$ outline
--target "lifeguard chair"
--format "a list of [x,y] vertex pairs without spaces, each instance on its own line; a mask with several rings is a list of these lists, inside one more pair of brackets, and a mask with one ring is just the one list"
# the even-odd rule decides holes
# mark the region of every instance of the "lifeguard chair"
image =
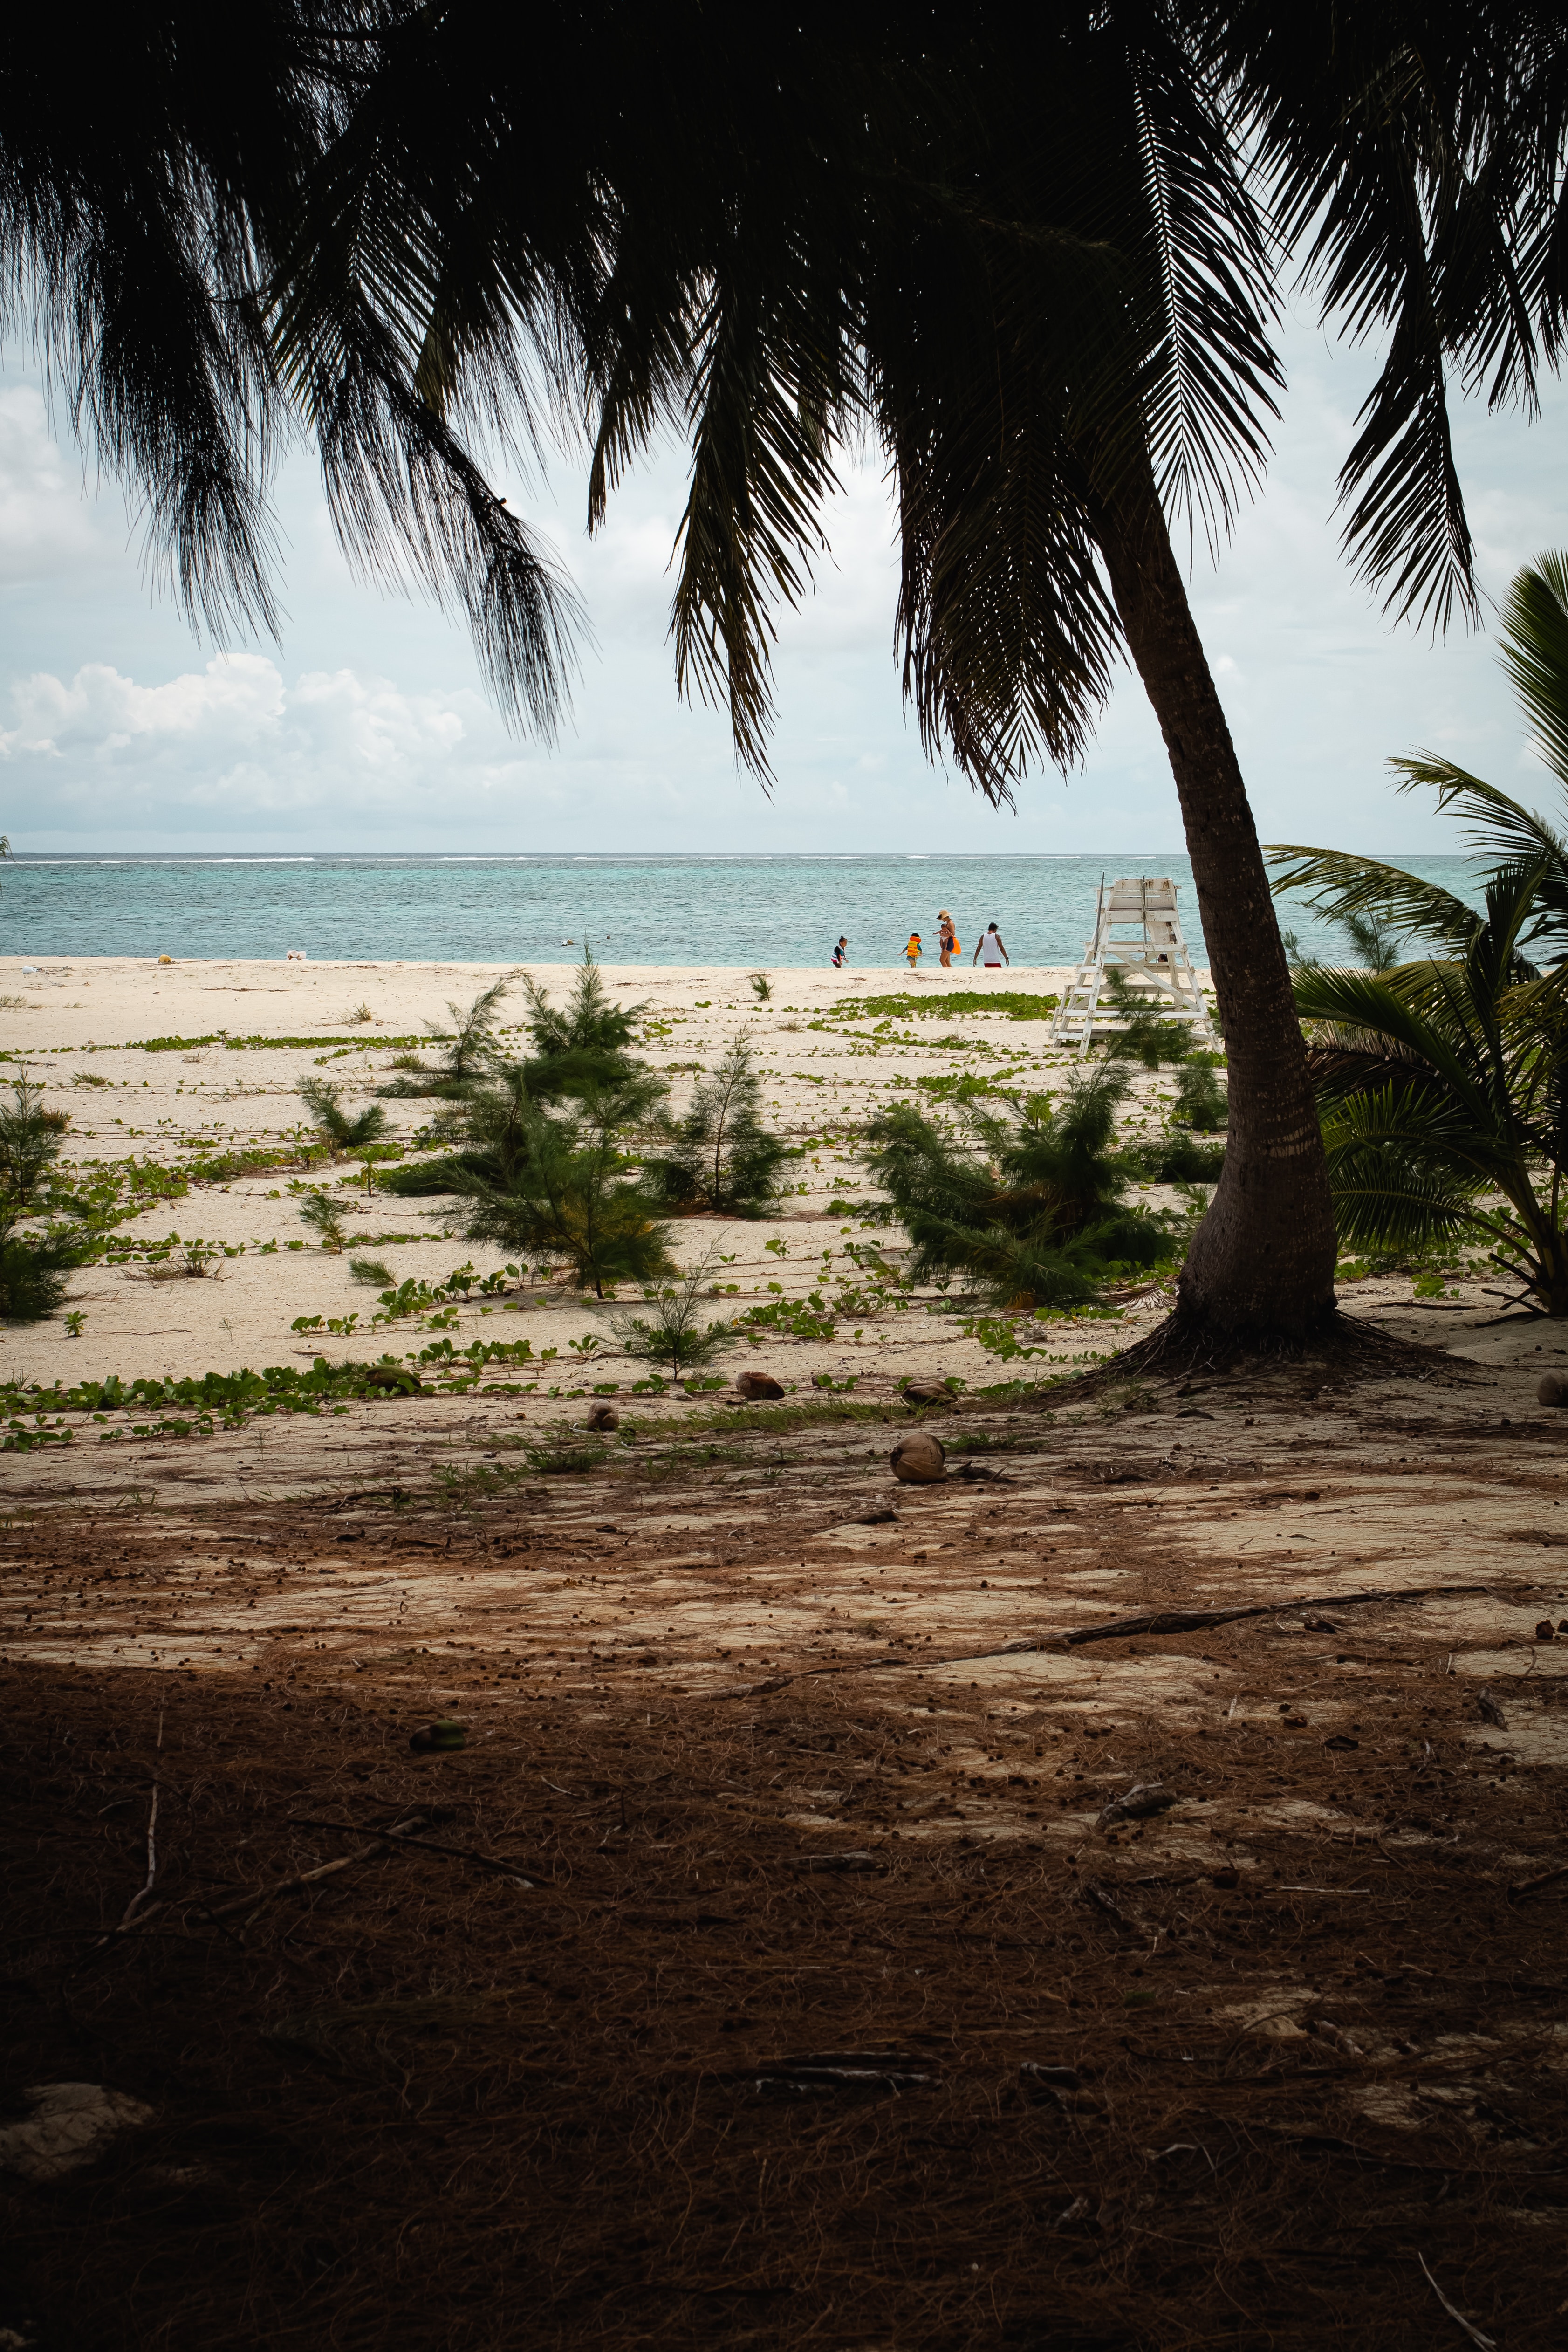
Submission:
[[1101,1009],[1108,969],[1118,971],[1127,985],[1139,992],[1141,1008],[1191,1024],[1194,1044],[1218,1045],[1215,1025],[1200,989],[1180,924],[1176,885],[1168,877],[1124,877],[1100,886],[1095,930],[1053,1016],[1050,1034],[1051,1045],[1077,1044],[1081,1059],[1088,1053],[1096,1030],[1110,1034],[1124,1025],[1119,1012]]

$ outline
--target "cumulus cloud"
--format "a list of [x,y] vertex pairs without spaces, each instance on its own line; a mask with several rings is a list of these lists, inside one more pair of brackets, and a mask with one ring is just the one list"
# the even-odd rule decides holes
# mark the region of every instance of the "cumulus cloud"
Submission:
[[[1081,773],[1030,778],[1015,818],[978,804],[963,782],[926,765],[903,709],[892,640],[896,586],[895,513],[878,458],[846,463],[825,520],[831,546],[799,613],[779,615],[773,797],[735,772],[725,713],[676,703],[667,629],[687,462],[665,450],[621,487],[601,533],[586,538],[581,473],[566,467],[547,485],[500,485],[563,554],[593,625],[570,722],[554,748],[513,737],[485,697],[462,633],[416,601],[383,597],[352,579],[334,546],[312,466],[297,457],[281,485],[289,622],[282,646],[197,652],[175,613],[151,605],[117,499],[85,499],[78,460],[54,445],[36,384],[0,383],[0,566],[11,674],[0,673],[0,757],[6,828],[20,847],[196,847],[217,837],[319,847],[1159,852],[1180,845],[1180,822],[1164,746],[1137,679],[1123,677]],[[1309,838],[1379,850],[1457,847],[1452,827],[1389,790],[1387,756],[1426,744],[1544,801],[1488,637],[1456,632],[1439,644],[1387,622],[1338,552],[1333,482],[1372,364],[1301,331],[1291,338],[1291,389],[1270,478],[1217,565],[1195,562],[1190,591],[1266,839]],[[1520,561],[1568,539],[1567,398],[1554,391],[1538,426],[1462,409],[1456,432],[1487,587],[1499,593]]]
[[13,688],[16,725],[0,731],[0,754],[20,776],[54,796],[60,810],[100,815],[128,794],[173,807],[265,819],[336,804],[363,816],[392,818],[423,793],[484,792],[517,768],[519,757],[479,693],[407,692],[384,677],[309,670],[289,685],[275,660],[256,654],[222,656],[158,685],[143,685],[106,665],[86,664],[68,680],[37,673]]

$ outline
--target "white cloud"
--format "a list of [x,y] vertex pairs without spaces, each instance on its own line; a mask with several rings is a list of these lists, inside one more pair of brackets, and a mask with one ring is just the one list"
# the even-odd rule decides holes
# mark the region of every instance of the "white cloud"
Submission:
[[393,821],[412,803],[457,791],[460,802],[493,788],[516,772],[519,757],[478,694],[406,693],[386,679],[347,671],[306,673],[290,687],[275,661],[255,654],[219,657],[156,686],[142,685],[104,665],[84,665],[69,681],[37,673],[13,688],[16,725],[0,732],[0,754],[26,783],[53,797],[57,811],[105,817],[128,792],[169,808],[221,814],[231,823],[333,808]]
[[112,488],[98,502],[85,485],[81,467],[51,436],[47,404],[38,384],[21,382],[0,384],[0,583],[57,582],[122,559],[127,532],[122,499]]
[[[578,583],[594,630],[563,740],[553,750],[511,736],[483,694],[466,640],[419,601],[385,597],[352,579],[332,542],[312,465],[296,457],[283,474],[285,644],[208,658],[168,606],[150,604],[117,495],[84,498],[78,460],[53,445],[36,383],[0,384],[0,563],[9,677],[0,676],[6,828],[21,847],[196,846],[218,837],[353,847],[1156,851],[1179,845],[1179,820],[1166,752],[1138,680],[1123,677],[1082,773],[1030,777],[1017,818],[986,809],[961,781],[929,768],[902,706],[892,639],[896,585],[895,516],[879,460],[847,463],[826,520],[832,548],[800,612],[779,615],[774,797],[735,772],[725,713],[677,705],[668,638],[672,553],[686,490],[685,457],[666,450],[621,487],[601,535],[585,537],[582,473],[565,467],[545,489],[504,486],[557,548]],[[1387,623],[1339,554],[1333,483],[1373,363],[1301,329],[1290,336],[1291,381],[1270,479],[1216,568],[1198,562],[1190,589],[1265,838],[1307,838],[1382,849],[1455,846],[1453,828],[1390,792],[1388,755],[1428,744],[1545,801],[1488,637],[1456,632],[1439,645]],[[1456,429],[1484,579],[1495,595],[1521,559],[1568,539],[1567,398],[1554,390],[1539,425],[1463,408]]]

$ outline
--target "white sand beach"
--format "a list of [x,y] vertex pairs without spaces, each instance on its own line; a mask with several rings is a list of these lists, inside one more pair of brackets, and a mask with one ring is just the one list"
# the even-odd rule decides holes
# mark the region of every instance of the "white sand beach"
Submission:
[[[362,1108],[392,1075],[392,1054],[515,968],[493,964],[230,962],[87,958],[32,966],[0,960],[4,1076],[29,1075],[70,1118],[63,1172],[79,1181],[131,1159],[174,1171],[249,1149],[276,1150],[302,1129],[298,1080],[314,1073],[340,1087],[346,1110]],[[851,1250],[872,1244],[898,1255],[900,1232],[870,1230],[841,1207],[871,1190],[855,1148],[867,1118],[890,1099],[932,1099],[920,1082],[969,1074],[1027,1091],[1059,1086],[1071,1057],[1049,1051],[1046,1023],[974,1000],[1054,994],[1068,975],[1062,968],[936,969],[913,981],[906,968],[774,971],[771,1003],[757,1003],[745,972],[727,968],[603,966],[613,997],[647,1006],[640,1049],[670,1084],[675,1110],[739,1029],[751,1037],[770,1119],[800,1156],[786,1164],[790,1194],[758,1221],[676,1219],[673,1247],[686,1266],[712,1254],[719,1311],[864,1287]],[[116,1265],[84,1268],[67,1304],[85,1318],[74,1338],[61,1318],[4,1332],[5,1377],[48,1385],[106,1378],[169,1377],[411,1352],[430,1342],[419,1316],[371,1328],[378,1294],[351,1278],[349,1255],[324,1253],[298,1214],[304,1184],[342,1187],[353,1251],[433,1286],[468,1261],[480,1277],[497,1270],[497,1252],[463,1239],[457,1202],[366,1194],[361,1170],[347,1159],[330,1166],[192,1179],[182,1196],[159,1200],[117,1226]],[[724,1360],[727,1370],[764,1364],[789,1387],[822,1375],[879,1389],[904,1377],[956,1375],[973,1387],[1091,1356],[1128,1341],[1166,1308],[1159,1296],[1131,1306],[1120,1322],[1061,1321],[1027,1334],[1048,1356],[1004,1360],[962,1328],[976,1319],[931,1291],[838,1317],[831,1341],[769,1333]],[[528,1280],[444,1313],[440,1328],[454,1345],[526,1335],[545,1362],[538,1407],[570,1401],[573,1343],[595,1339],[596,1381],[637,1377],[617,1349],[607,1307],[560,1285]],[[147,1279],[172,1235],[222,1248],[204,1279]],[[1136,1071],[1125,1123],[1158,1123],[1170,1080]],[[883,1020],[857,1009],[857,1000],[891,995],[917,1000],[941,1017]],[[391,1137],[405,1143],[429,1121],[431,1104],[388,1102]],[[502,1007],[502,1045],[524,1052],[526,1003],[518,987]],[[350,1334],[296,1333],[296,1318],[359,1316]],[[566,963],[529,968],[559,1001],[580,967]],[[1151,1206],[1176,1199],[1152,1187]]]

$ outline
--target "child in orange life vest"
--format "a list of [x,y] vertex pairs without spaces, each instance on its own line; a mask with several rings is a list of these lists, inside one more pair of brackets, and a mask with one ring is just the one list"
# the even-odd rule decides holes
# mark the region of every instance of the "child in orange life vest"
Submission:
[[912,972],[916,971],[918,960],[923,951],[921,937],[917,932],[912,932],[905,951]]

